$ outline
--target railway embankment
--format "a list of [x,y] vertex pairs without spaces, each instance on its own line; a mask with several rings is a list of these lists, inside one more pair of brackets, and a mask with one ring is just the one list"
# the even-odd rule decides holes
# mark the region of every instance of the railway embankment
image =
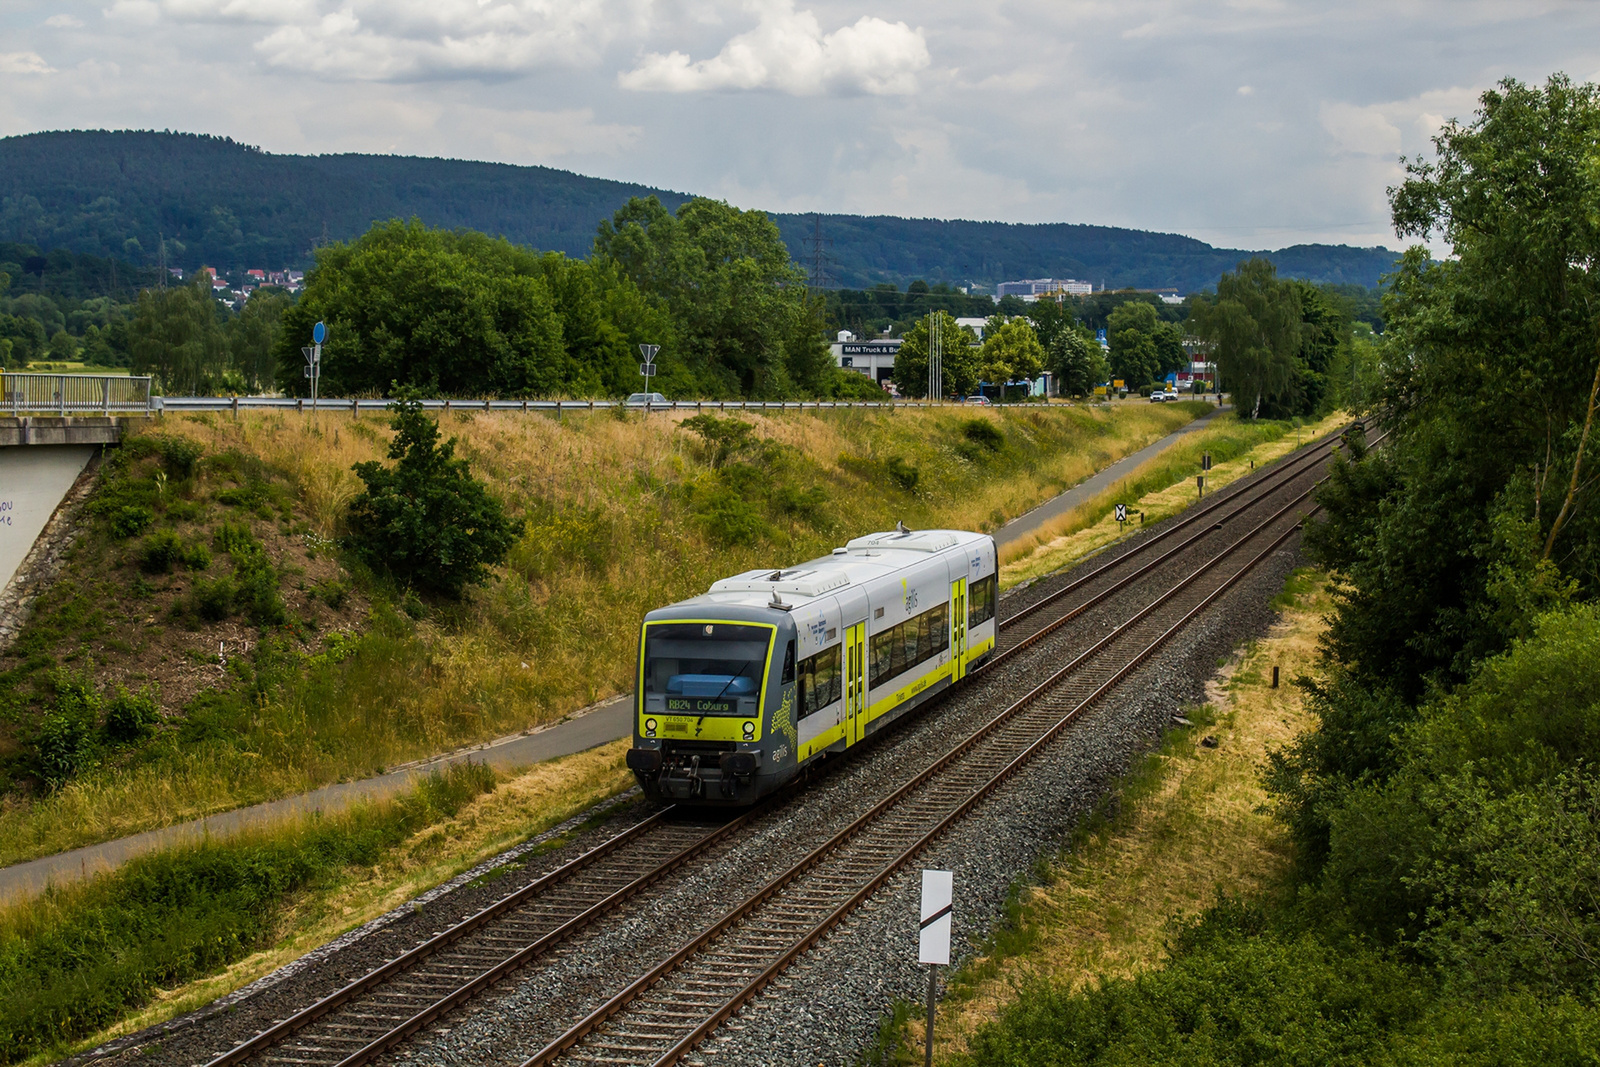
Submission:
[[[502,826],[520,819],[530,830],[549,821],[562,811],[546,799],[519,804],[495,799],[504,795],[528,797],[518,778],[478,801],[465,800],[459,814],[443,811],[382,848],[377,862],[357,864],[356,878],[337,864],[306,881],[285,887],[288,895],[259,902],[281,924],[269,930],[252,926],[224,957],[238,961],[215,977],[173,996],[163,996],[136,1018],[141,1022],[153,1021],[266,972],[285,958],[374,914],[384,902],[397,901],[401,884],[414,886],[430,878],[438,880],[473,864],[505,843],[477,830],[485,805],[502,804]],[[56,894],[42,927],[33,915],[16,926],[24,941],[74,936],[74,921],[95,906],[93,890],[82,897]],[[143,979],[167,987],[216,970],[225,960],[178,952]],[[602,761],[584,772],[619,786],[626,780],[613,754],[601,752],[589,757]],[[132,995],[101,1020],[106,1022],[149,1000],[153,984],[140,994],[137,982]],[[168,864],[185,862],[182,849],[177,858],[158,854],[141,867],[139,877],[168,870]],[[688,469],[697,462],[712,470],[719,469],[691,443],[680,455]],[[385,810],[404,812],[414,810],[417,801],[401,798]],[[45,1035],[47,1045],[58,1047],[70,1034]],[[417,628],[442,625],[437,618],[427,618]],[[150,915],[128,917],[130,923],[149,922]],[[202,927],[205,917],[196,915],[189,920]],[[973,439],[957,423],[957,429],[969,442]],[[396,879],[393,872],[403,869],[407,877]],[[451,848],[441,848],[441,841],[451,841]]]

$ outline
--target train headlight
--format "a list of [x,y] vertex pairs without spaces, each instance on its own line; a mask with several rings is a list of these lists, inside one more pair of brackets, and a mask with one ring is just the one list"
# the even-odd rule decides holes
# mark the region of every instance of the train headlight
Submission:
[[645,733],[647,737],[654,737],[656,733],[658,725],[657,720],[653,718],[649,718],[645,720],[644,727]]
[[743,738],[747,741],[753,740],[755,731],[755,723],[752,721],[745,721],[743,724]]

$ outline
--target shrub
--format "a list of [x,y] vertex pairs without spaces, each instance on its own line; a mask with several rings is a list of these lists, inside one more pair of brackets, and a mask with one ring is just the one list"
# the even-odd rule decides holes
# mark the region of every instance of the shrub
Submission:
[[169,573],[184,554],[184,545],[177,535],[169,530],[161,530],[145,539],[140,548],[139,559],[140,569],[149,574]]
[[147,736],[152,732],[160,717],[159,704],[149,692],[133,694],[120,687],[107,708],[105,729],[108,736],[115,741],[124,742],[136,741]]
[[195,472],[198,461],[204,453],[203,445],[185,438],[169,437],[159,437],[157,441],[157,449],[161,456],[163,466],[171,478],[181,481],[190,478]]
[[202,544],[198,542],[192,542],[184,545],[180,553],[180,561],[184,567],[190,570],[203,571],[210,567],[212,560],[211,552]]
[[961,430],[966,439],[992,452],[997,452],[1003,449],[1005,442],[1004,434],[991,422],[985,419],[975,418],[962,421]]
[[732,417],[722,418],[709,414],[702,414],[684,420],[679,424],[680,428],[697,434],[702,440],[708,459],[713,467],[720,467],[732,457],[750,448],[757,441],[754,437],[754,425]]
[[123,505],[110,514],[110,527],[114,538],[125,539],[138,535],[155,522],[155,515],[152,509],[137,505]]
[[419,401],[409,395],[390,404],[396,436],[388,450],[393,468],[374,461],[352,467],[367,487],[349,509],[352,548],[376,571],[387,573],[399,581],[451,597],[459,597],[467,587],[487,579],[488,567],[501,562],[514,540],[514,529],[497,500],[471,475],[466,461],[454,458],[455,438],[440,444],[437,423],[425,415]]
[[914,491],[920,479],[920,472],[917,467],[906,462],[902,457],[893,456],[885,464],[886,470],[891,480],[902,489],[908,492]]
[[180,500],[170,503],[166,508],[166,517],[170,520],[176,522],[198,522],[204,517],[205,509],[197,502]]
[[710,536],[725,545],[754,545],[768,532],[768,526],[759,509],[731,489],[720,487],[705,494],[700,504],[699,514]]
[[40,778],[52,789],[58,788],[74,777],[94,758],[93,736],[100,709],[100,698],[87,678],[59,672],[51,678],[53,698],[34,735],[35,766]]
[[332,609],[337,610],[343,606],[348,596],[349,590],[349,584],[341,579],[336,578],[313,584],[312,589],[313,595]]
[[189,607],[199,617],[214,622],[226,619],[234,613],[234,604],[237,593],[237,586],[231,577],[224,576],[213,580],[197,578],[189,591]]

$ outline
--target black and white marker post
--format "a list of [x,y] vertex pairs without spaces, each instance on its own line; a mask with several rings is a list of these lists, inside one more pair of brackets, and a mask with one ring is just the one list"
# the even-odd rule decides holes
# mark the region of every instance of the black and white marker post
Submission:
[[919,940],[919,962],[929,965],[925,1065],[931,1067],[935,1018],[937,972],[935,967],[948,965],[951,933],[953,890],[953,872],[938,870],[923,870]]

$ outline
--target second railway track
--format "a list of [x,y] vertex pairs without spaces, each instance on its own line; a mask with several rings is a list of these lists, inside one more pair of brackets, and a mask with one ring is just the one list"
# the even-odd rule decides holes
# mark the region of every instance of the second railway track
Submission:
[[[1257,561],[1293,534],[1312,482],[1335,442],[1330,438],[1314,443],[1139,540],[1122,553],[1044,591],[1002,618],[999,650],[982,674],[993,677],[1023,656],[1038,671],[1037,650],[1045,647],[1068,660],[1044,682],[797,862],[784,867],[734,908],[596,1007],[527,1062],[671,1063],[680,1059],[936,836],[974,806],[1250,568]],[[211,1060],[211,1067],[253,1062],[312,1067],[355,1067],[383,1056],[513,973],[560,947],[695,860],[738,838],[793,797],[781,795],[728,822],[708,824],[661,812],[400,955]],[[1115,598],[1125,620],[1113,630],[1059,650],[1052,635]],[[780,898],[794,913],[786,920],[750,918]]]

